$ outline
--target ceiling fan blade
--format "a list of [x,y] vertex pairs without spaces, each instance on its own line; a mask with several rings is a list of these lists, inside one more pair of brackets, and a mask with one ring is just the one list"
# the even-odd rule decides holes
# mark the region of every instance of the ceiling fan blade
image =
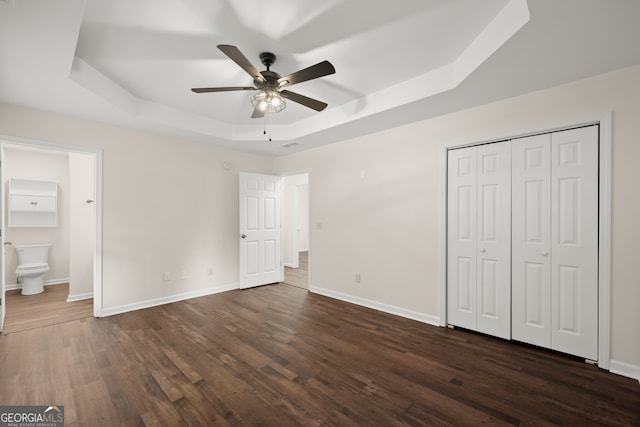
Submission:
[[303,82],[335,73],[336,71],[334,67],[330,62],[326,60],[317,64],[298,71],[284,77],[278,79],[279,87],[283,87]]
[[263,82],[267,81],[262,75],[251,63],[240,51],[237,47],[230,45],[226,45],[222,44],[217,46],[219,50],[220,50],[238,65],[256,80]]
[[256,109],[254,109],[252,114],[251,117],[252,118],[260,118],[264,117],[264,113]]
[[195,93],[221,92],[232,91],[255,90],[257,89],[253,87],[213,87],[211,88],[192,88],[191,90]]
[[312,98],[307,97],[303,95],[293,92],[285,90],[279,92],[283,97],[317,111],[322,111],[329,105],[325,103]]

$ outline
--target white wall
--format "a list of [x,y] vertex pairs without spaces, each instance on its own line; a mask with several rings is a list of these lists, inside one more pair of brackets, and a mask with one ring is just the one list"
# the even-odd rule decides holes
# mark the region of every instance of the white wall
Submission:
[[299,252],[308,251],[309,247],[309,184],[300,184],[296,186],[298,203],[297,210],[297,228],[298,250]]
[[[68,281],[69,275],[69,211],[68,207],[69,193],[69,181],[68,158],[67,153],[48,150],[31,150],[13,145],[4,145],[5,155],[4,175],[6,180],[3,184],[5,191],[5,204],[8,210],[8,182],[9,178],[56,181],[58,185],[57,202],[57,227],[6,227],[5,240],[10,241],[14,244],[6,247],[5,283],[11,288],[16,285],[16,278],[17,256],[13,245],[47,243],[51,244],[48,261],[50,269],[45,275],[44,282],[61,283]],[[8,223],[8,212],[4,218]]]
[[[69,302],[93,297],[93,268],[96,230],[95,225],[95,157],[91,155],[76,153],[69,153],[69,205],[70,217],[69,238],[70,242],[69,255]],[[93,200],[93,203],[88,203],[87,200]]]
[[[637,220],[640,216],[640,199],[638,195],[640,147],[640,66],[627,69],[408,125],[276,159],[274,163],[275,171],[281,173],[294,170],[308,170],[312,178],[311,204],[312,286],[340,295],[393,307],[416,316],[436,320],[440,318],[439,303],[440,263],[446,255],[440,252],[440,243],[445,231],[441,229],[441,147],[443,143],[465,139],[479,139],[535,127],[553,126],[582,116],[613,111],[613,176],[612,299],[611,352],[612,365],[623,366],[640,378],[640,311],[637,306],[640,299],[640,228]],[[355,283],[355,273],[361,273],[362,283]]]
[[[295,260],[294,248],[296,248],[295,239],[298,239],[298,233],[296,229],[296,217],[300,217],[300,207],[296,203],[296,186],[308,184],[308,174],[300,174],[282,177],[282,199],[283,207],[282,211],[283,249],[284,254],[283,259],[284,266],[297,267]],[[308,222],[308,211],[307,218],[302,219]]]
[[[103,313],[111,313],[169,300],[180,296],[211,292],[237,286],[239,266],[238,255],[238,170],[272,174],[272,160],[268,157],[246,154],[172,138],[9,105],[0,104],[0,134],[81,147],[100,148],[103,153]],[[171,272],[171,281],[163,281],[163,272]],[[231,170],[225,170],[222,165],[225,161],[233,164]],[[188,279],[181,279],[181,270],[187,270]]]

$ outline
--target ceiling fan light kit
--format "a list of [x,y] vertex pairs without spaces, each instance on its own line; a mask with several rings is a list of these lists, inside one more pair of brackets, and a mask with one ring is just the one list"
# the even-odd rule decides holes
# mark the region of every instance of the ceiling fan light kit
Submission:
[[292,101],[317,111],[321,111],[328,107],[325,103],[282,88],[335,73],[335,69],[329,61],[324,61],[293,73],[284,77],[270,70],[270,66],[276,61],[276,55],[269,52],[264,52],[259,55],[262,64],[266,67],[266,71],[258,71],[236,46],[228,45],[217,45],[219,49],[252,77],[254,86],[198,88],[192,88],[192,92],[199,93],[234,91],[259,90],[251,99],[254,110],[252,118],[262,117],[280,112],[286,107],[285,98]]
[[278,91],[271,89],[263,89],[253,96],[251,102],[254,108],[255,109],[264,114],[273,114],[278,113],[287,107],[283,96]]

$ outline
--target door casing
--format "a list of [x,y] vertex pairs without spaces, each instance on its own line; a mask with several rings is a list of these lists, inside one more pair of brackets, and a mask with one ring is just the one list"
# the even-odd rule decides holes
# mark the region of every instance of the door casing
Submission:
[[45,149],[51,149],[69,152],[91,155],[95,157],[94,179],[95,185],[95,243],[93,259],[93,313],[94,317],[101,317],[103,312],[102,290],[103,290],[102,274],[103,268],[103,235],[102,230],[103,216],[102,212],[103,200],[103,151],[100,149],[61,144],[46,141],[30,139],[0,134],[0,143],[4,142],[10,144],[21,145]]

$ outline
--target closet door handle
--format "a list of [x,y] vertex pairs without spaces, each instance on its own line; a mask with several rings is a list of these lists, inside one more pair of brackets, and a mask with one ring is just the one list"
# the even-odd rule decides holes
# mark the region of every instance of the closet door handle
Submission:
[[540,255],[541,254],[543,256],[548,256],[548,252],[546,251],[541,251]]
[[486,249],[484,248],[480,248],[480,250],[478,250],[482,253],[485,253],[486,251]]

